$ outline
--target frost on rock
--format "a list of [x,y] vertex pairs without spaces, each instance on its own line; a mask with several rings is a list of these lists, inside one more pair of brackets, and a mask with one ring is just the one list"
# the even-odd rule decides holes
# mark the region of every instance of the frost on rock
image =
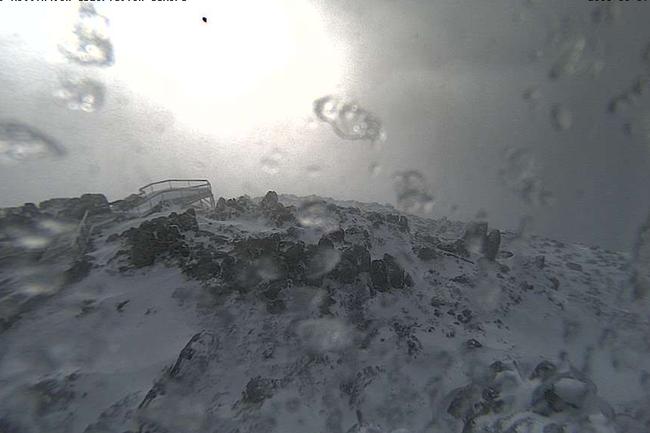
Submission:
[[314,101],[313,108],[314,112],[319,119],[330,124],[337,135],[342,138],[348,140],[368,140],[374,143],[383,139],[384,134],[380,119],[373,114],[360,107],[356,102],[333,96],[326,96]]

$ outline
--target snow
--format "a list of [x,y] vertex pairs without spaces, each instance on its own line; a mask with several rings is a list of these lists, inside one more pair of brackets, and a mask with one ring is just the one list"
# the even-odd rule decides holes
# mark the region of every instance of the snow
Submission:
[[[613,422],[639,433],[648,425],[650,394],[650,346],[647,305],[629,296],[629,255],[504,232],[500,250],[514,253],[491,263],[474,252],[466,261],[446,254],[424,262],[414,254],[415,247],[427,244],[426,235],[450,241],[463,235],[463,223],[409,216],[409,232],[388,223],[375,225],[368,218],[369,213],[398,214],[391,206],[327,200],[338,206],[332,215],[346,234],[346,240],[321,258],[310,274],[324,278],[319,286],[297,283],[283,288],[277,296],[287,308],[279,313],[269,313],[263,296],[256,292],[226,293],[218,303],[211,295],[223,282],[190,280],[173,260],[158,259],[154,266],[124,271],[118,252],[128,247],[123,239],[106,240],[150,219],[169,215],[169,211],[142,218],[108,220],[93,233],[93,268],[86,278],[53,292],[27,309],[0,337],[0,427],[4,416],[25,431],[108,432],[136,431],[146,422],[176,431],[361,432],[461,432],[464,421],[453,417],[448,408],[459,396],[492,383],[499,388],[507,409],[500,415],[494,413],[476,418],[483,431],[505,431],[509,425],[520,431],[538,431],[555,422],[575,428],[578,418],[595,431],[612,432]],[[383,292],[370,290],[370,277],[362,272],[352,285],[327,277],[341,259],[340,249],[364,242],[363,231],[368,232],[372,260],[391,254],[414,281],[413,287]],[[186,238],[195,245],[208,246],[214,234],[224,241],[218,250],[227,253],[235,240],[279,234],[288,240],[287,226],[277,227],[258,215],[244,215],[222,222],[199,212],[199,232]],[[575,416],[570,412],[547,415],[533,404],[542,387],[551,387],[559,399],[578,408]],[[58,403],[44,403],[33,388],[49,378],[64,390],[74,391]],[[317,226],[302,227],[297,220],[295,241],[313,245],[328,231]],[[559,369],[551,384],[531,376],[536,366],[547,359]],[[257,270],[266,284],[280,275],[269,260],[257,260]],[[156,395],[143,408],[137,409],[156,383],[165,388],[165,393]],[[317,199],[280,195],[280,202],[298,207],[304,201]],[[490,365],[498,360],[509,367],[490,379]],[[261,397],[246,402],[245,389],[259,389]],[[2,277],[20,277],[19,270],[2,269]],[[171,377],[168,369],[179,360],[179,376]]]

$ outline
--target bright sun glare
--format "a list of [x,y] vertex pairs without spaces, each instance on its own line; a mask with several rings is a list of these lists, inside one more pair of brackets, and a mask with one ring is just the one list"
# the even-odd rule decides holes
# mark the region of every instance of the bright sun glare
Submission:
[[[146,2],[135,4],[96,3],[96,12],[109,19],[108,33],[115,52],[115,64],[105,68],[88,68],[112,83],[123,86],[138,98],[143,98],[173,113],[178,122],[203,134],[225,137],[243,137],[257,129],[308,118],[313,100],[326,94],[341,91],[346,56],[344,44],[327,31],[322,11],[307,0],[237,0],[197,1],[168,4]],[[46,50],[46,60],[55,67],[68,68],[70,64],[57,48],[72,35],[79,8],[75,3],[55,6],[51,3],[41,8],[13,8],[3,22],[15,28],[4,31],[16,33],[35,55]]]
[[[132,90],[172,111],[180,122],[207,134],[241,137],[258,128],[309,116],[312,100],[336,90],[343,74],[344,56],[341,44],[328,34],[319,11],[305,0],[239,0],[181,4],[176,11],[136,22],[133,14],[123,8],[108,16],[115,34],[116,57],[115,72]],[[201,20],[205,15],[207,24]]]

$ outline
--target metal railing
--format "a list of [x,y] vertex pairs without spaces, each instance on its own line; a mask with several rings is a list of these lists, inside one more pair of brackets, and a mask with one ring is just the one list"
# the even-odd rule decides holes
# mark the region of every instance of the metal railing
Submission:
[[169,179],[161,181],[154,182],[139,188],[140,194],[143,198],[145,202],[142,206],[150,211],[159,203],[164,202],[185,206],[198,203],[214,209],[214,199],[210,182],[204,179]]

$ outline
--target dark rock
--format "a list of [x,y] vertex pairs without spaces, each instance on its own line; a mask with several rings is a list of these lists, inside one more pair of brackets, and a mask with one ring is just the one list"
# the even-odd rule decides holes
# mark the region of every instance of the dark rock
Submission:
[[407,232],[409,232],[410,231],[407,217],[403,216],[400,216],[399,219],[398,224],[400,231]]
[[280,314],[286,311],[286,304],[281,300],[278,299],[267,302],[266,306],[267,310],[270,314]]
[[467,224],[465,232],[462,239],[466,247],[471,249],[478,253],[484,253],[487,241],[487,231],[488,227],[487,223],[483,222],[472,222]]
[[552,284],[552,289],[554,290],[558,290],[560,286],[560,282],[558,278],[554,277],[548,277]]
[[109,202],[103,194],[84,194],[79,198],[72,198],[66,203],[64,207],[57,215],[62,217],[80,220],[82,219],[85,213],[88,212],[88,216],[111,213],[111,211]]
[[451,278],[451,281],[462,284],[467,285],[472,285],[472,282],[470,278],[465,274],[462,274],[455,277]]
[[492,261],[494,261],[498,255],[501,241],[501,235],[499,230],[491,230],[487,236],[485,244],[485,257]]
[[265,209],[273,209],[279,204],[278,197],[277,193],[274,191],[268,191],[265,196],[260,202],[260,206]]
[[557,367],[551,361],[544,360],[538,364],[530,375],[530,379],[539,379],[545,381],[556,373]]
[[424,261],[429,261],[438,258],[438,254],[435,249],[428,247],[423,247],[416,249],[416,251],[415,252],[418,258]]
[[577,271],[582,271],[583,269],[581,265],[576,263],[568,262],[567,264],[566,262],[566,267],[572,270]]
[[383,214],[382,214],[375,212],[369,212],[366,216],[367,219],[372,222],[374,227],[378,227],[385,223],[386,219]]
[[265,238],[250,238],[235,243],[234,252],[240,257],[245,259],[254,260],[263,257],[274,257],[280,255],[280,246],[281,238],[279,234],[275,233]]
[[453,398],[446,411],[455,418],[462,420],[466,422],[478,416],[487,414],[489,411],[488,407],[480,401],[481,399],[482,389],[475,385],[468,385],[468,386],[457,389],[452,393]]
[[242,402],[250,404],[258,404],[269,398],[271,398],[276,387],[276,381],[274,380],[258,376],[249,380],[242,394]]
[[122,234],[128,241],[130,245],[129,260],[132,265],[137,268],[152,265],[157,257],[164,255],[180,258],[187,258],[190,254],[190,249],[185,240],[184,231],[198,231],[198,226],[194,210],[190,209],[182,214],[171,213],[168,217],[159,217],[142,223],[139,227],[130,229]]
[[387,271],[386,266],[384,260],[379,259],[371,261],[371,272],[370,270],[371,281],[374,289],[381,291],[385,291],[389,288]]
[[209,279],[218,277],[221,273],[221,268],[218,262],[218,260],[223,258],[223,253],[220,254],[213,250],[209,249],[195,248],[192,253],[191,259],[183,264],[183,273],[193,278],[204,281]]
[[64,280],[64,284],[73,284],[78,282],[82,280],[87,277],[92,269],[92,256],[85,255],[74,262],[72,266],[64,272],[63,276]]
[[401,267],[395,260],[393,256],[384,253],[384,262],[386,263],[386,267],[388,282],[392,288],[399,289],[403,288],[405,285],[405,272]]
[[413,279],[407,274],[391,255],[385,253],[383,259],[377,260],[373,260],[370,267],[370,271],[371,281],[374,289],[381,291],[385,291],[391,288],[396,289],[400,289],[406,286],[413,286]]
[[338,229],[333,231],[327,235],[328,238],[334,242],[343,242],[345,238],[345,233],[343,229],[342,228],[338,228]]
[[223,197],[219,197],[215,206],[215,209],[221,211],[225,211],[227,207],[226,201]]
[[111,207],[119,211],[127,211],[136,207],[146,202],[144,196],[137,194],[132,194],[127,197],[123,199],[110,203]]
[[447,305],[447,302],[444,300],[436,296],[433,296],[429,304],[434,307],[439,307]]
[[514,255],[512,252],[503,250],[498,252],[498,257],[504,259],[510,258]]
[[478,341],[474,339],[470,339],[465,343],[465,347],[469,349],[475,349],[483,347],[483,345]]
[[332,240],[327,237],[323,236],[324,237],[321,237],[318,243],[318,246],[322,248],[330,249],[334,249],[334,245],[332,241]]
[[347,283],[351,283],[355,281],[357,276],[362,272],[369,272],[371,267],[371,260],[369,251],[364,247],[357,245],[353,245],[342,252],[341,257],[331,274],[333,276],[342,282]]

